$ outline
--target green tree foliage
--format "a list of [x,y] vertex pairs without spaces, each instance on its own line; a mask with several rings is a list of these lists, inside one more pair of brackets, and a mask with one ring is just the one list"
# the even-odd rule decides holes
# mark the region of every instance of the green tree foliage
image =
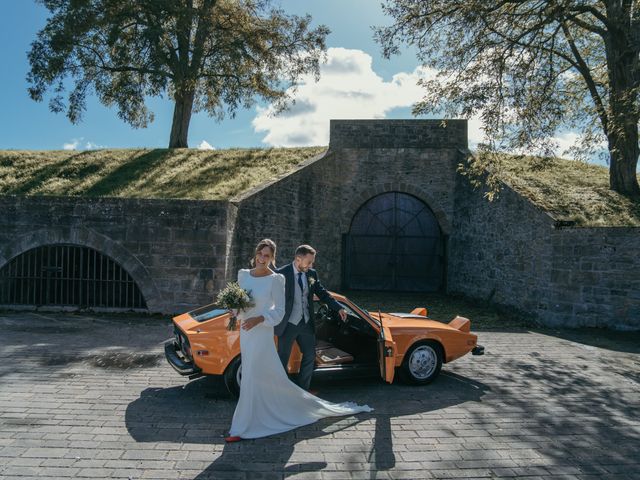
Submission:
[[238,108],[251,106],[257,97],[273,102],[280,108],[286,107],[288,87],[295,86],[300,76],[308,72],[319,76],[319,62],[325,51],[326,26],[310,29],[311,18],[288,15],[280,9],[271,6],[271,0],[39,0],[51,13],[45,26],[38,34],[28,54],[31,69],[28,75],[29,93],[32,99],[41,102],[48,91],[52,93],[49,104],[53,112],[65,112],[73,123],[79,122],[86,107],[86,97],[94,93],[105,106],[116,106],[119,117],[135,127],[146,127],[154,115],[145,105],[145,98],[167,94],[175,103],[169,147],[186,147],[191,114],[202,110],[220,121],[226,114],[233,116]]
[[393,18],[393,25],[376,29],[376,37],[387,57],[398,52],[399,45],[404,43],[415,46],[424,65],[438,70],[436,77],[424,80],[425,96],[414,108],[414,113],[443,112],[449,115],[480,115],[486,135],[490,140],[489,150],[525,151],[549,154],[555,150],[549,139],[564,128],[580,130],[582,134],[573,151],[577,158],[590,155],[603,140],[607,141],[609,154],[610,189],[634,198],[640,194],[636,173],[639,152],[638,139],[640,72],[640,0],[386,0],[384,11]]

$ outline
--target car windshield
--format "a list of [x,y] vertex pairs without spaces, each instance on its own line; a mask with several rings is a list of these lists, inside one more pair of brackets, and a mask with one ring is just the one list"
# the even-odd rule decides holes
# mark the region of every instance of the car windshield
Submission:
[[[356,304],[351,300],[349,300],[355,307],[366,314],[368,318],[378,325],[379,325],[379,321],[375,318],[371,316],[371,315],[366,309],[362,308]],[[345,309],[349,315],[360,316],[352,310],[346,303],[340,302],[339,302]]]
[[229,312],[229,310],[219,308],[215,305],[208,305],[199,308],[195,310],[188,312],[191,317],[198,322],[203,322],[212,318],[220,316],[225,314]]

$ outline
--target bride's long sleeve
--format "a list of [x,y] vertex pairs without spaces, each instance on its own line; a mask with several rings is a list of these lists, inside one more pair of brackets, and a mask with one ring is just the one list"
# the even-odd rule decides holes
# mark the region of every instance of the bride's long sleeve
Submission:
[[285,312],[285,280],[284,276],[280,274],[276,274],[274,279],[271,283],[271,293],[273,304],[263,315],[264,317],[264,324],[270,326],[278,325],[283,319]]

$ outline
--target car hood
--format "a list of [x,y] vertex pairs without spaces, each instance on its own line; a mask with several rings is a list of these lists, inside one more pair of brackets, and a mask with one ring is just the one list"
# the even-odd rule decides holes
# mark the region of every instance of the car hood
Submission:
[[200,324],[195,320],[187,313],[180,315],[173,318],[173,323],[185,332],[191,330],[195,330]]
[[172,319],[174,324],[186,333],[195,331],[196,332],[209,331],[222,329],[226,329],[226,325],[229,317],[228,313],[221,313],[217,309],[207,306],[177,316]]
[[457,330],[445,323],[431,319],[422,316],[405,313],[381,313],[381,314],[370,312],[370,315],[377,320],[382,316],[383,325],[391,329],[400,328],[436,329]]

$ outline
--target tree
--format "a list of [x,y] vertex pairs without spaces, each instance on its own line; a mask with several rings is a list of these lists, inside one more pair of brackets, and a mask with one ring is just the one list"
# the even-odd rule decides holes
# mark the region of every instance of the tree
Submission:
[[636,172],[639,152],[638,139],[640,72],[640,0],[386,0],[384,11],[393,18],[393,25],[376,29],[376,37],[387,57],[398,52],[400,43],[416,46],[421,62],[439,72],[435,77],[421,82],[425,88],[425,97],[414,106],[414,113],[443,112],[449,115],[480,115],[485,133],[492,140],[492,149],[526,150],[536,148],[553,152],[549,139],[562,128],[579,129],[581,136],[574,149],[575,155],[590,155],[606,137],[609,155],[610,188],[624,195],[636,197],[640,194]]
[[[53,112],[65,111],[72,123],[79,122],[86,107],[86,97],[94,92],[104,106],[117,106],[118,116],[136,128],[146,127],[154,115],[145,106],[145,97],[168,95],[175,103],[169,147],[186,147],[191,114],[203,110],[220,121],[227,114],[233,116],[238,107],[248,107],[254,104],[256,96],[275,103],[277,107],[284,108],[288,99],[287,91],[305,73],[319,74],[319,62],[325,51],[326,26],[310,29],[311,18],[287,15],[281,9],[271,8],[271,0],[38,0],[52,13],[27,54],[31,67],[27,79],[30,84],[29,93],[32,99],[41,102],[49,89],[54,93],[48,105]],[[73,86],[65,100],[65,92],[71,80]]]

